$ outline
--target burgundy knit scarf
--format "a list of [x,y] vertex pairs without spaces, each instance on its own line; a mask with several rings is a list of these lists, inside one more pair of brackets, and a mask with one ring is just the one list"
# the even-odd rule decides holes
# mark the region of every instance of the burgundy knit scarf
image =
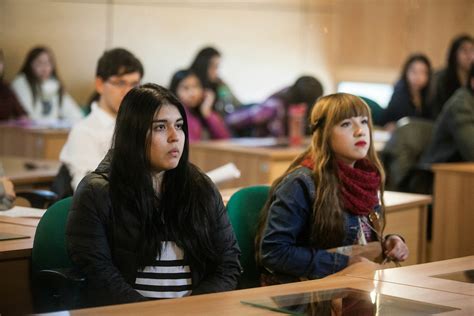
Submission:
[[[377,193],[380,186],[380,176],[374,165],[368,159],[363,159],[356,162],[353,168],[337,160],[337,172],[341,185],[340,190],[343,201],[343,205],[344,209],[356,215],[368,215],[379,202]],[[299,164],[311,169],[314,169],[314,162],[311,156],[308,156]]]

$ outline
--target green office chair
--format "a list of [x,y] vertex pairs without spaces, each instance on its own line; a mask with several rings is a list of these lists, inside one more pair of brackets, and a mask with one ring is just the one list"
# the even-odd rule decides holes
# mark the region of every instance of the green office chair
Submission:
[[366,97],[360,96],[359,97],[366,102],[369,107],[371,111],[372,120],[375,126],[375,123],[376,125],[379,121],[383,112],[383,108],[376,102],[373,100]]
[[260,213],[268,197],[269,191],[269,186],[260,185],[243,188],[233,194],[227,204],[227,209],[230,220],[237,238],[238,243],[242,252],[240,260],[243,271],[239,287],[242,288],[260,287],[259,274],[255,259],[255,250],[254,241]]
[[80,288],[84,282],[84,278],[73,270],[72,265],[67,253],[65,243],[65,234],[67,217],[72,203],[72,197],[68,197],[53,204],[45,213],[38,224],[34,240],[32,252],[32,274],[33,296],[35,312],[47,312],[74,308],[80,306],[79,299],[79,292]]

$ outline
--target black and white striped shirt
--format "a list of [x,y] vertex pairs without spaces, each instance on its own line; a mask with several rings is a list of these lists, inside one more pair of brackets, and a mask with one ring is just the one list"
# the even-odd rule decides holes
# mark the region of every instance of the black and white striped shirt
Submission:
[[171,298],[187,296],[191,294],[192,290],[192,280],[190,266],[184,263],[184,251],[173,242],[167,241],[162,243],[162,247],[161,256],[157,256],[156,261],[150,266],[138,271],[134,287],[141,295],[151,298]]

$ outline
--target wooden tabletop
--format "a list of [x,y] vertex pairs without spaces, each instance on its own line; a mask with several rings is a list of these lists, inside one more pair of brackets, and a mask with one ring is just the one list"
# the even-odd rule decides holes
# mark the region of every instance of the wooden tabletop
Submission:
[[455,172],[470,173],[474,173],[474,163],[472,162],[465,162],[461,163],[451,163],[433,164],[431,168],[435,171],[450,171]]
[[[348,271],[347,275],[355,277],[394,283],[431,289],[441,290],[443,291],[474,296],[474,283],[470,283],[440,278],[435,276],[474,269],[474,256],[465,257],[411,266],[398,268],[372,271],[362,269],[353,271]],[[474,297],[472,301],[474,307]]]
[[19,225],[23,226],[36,227],[37,227],[40,220],[40,218],[20,217],[16,217],[2,216],[0,211],[0,223],[7,223]]
[[33,240],[36,229],[36,227],[27,226],[23,225],[19,225],[11,223],[0,222],[0,232],[7,233],[30,236],[25,239],[3,240],[0,241],[0,261],[7,260],[22,258],[27,258],[31,257],[31,252],[33,244]]
[[[432,203],[432,198],[430,195],[426,195],[407,193],[398,192],[390,191],[385,191],[384,195],[385,205],[387,212],[393,211],[414,206],[425,205]],[[220,190],[221,195],[225,205],[226,205],[230,198],[234,193],[241,188],[231,188],[229,189],[224,189]]]
[[[242,304],[242,301],[270,300],[272,296],[301,293],[309,293],[314,291],[343,288],[357,289],[368,292],[377,293],[433,304],[447,306],[460,309],[448,312],[442,315],[468,315],[474,313],[474,305],[470,296],[392,283],[378,282],[371,280],[346,276],[335,276],[324,279],[243,290],[165,300],[159,300],[141,303],[109,306],[99,308],[70,311],[68,315],[158,315],[227,315],[282,315],[275,312]],[[64,314],[55,313],[59,316]]]
[[33,184],[38,183],[51,182],[57,174],[61,164],[60,161],[36,159],[12,156],[0,156],[0,162],[3,166],[5,176],[9,177],[15,185]]

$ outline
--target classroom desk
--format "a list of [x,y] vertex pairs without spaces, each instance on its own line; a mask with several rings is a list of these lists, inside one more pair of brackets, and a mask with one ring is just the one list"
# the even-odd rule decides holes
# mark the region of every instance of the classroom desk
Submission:
[[22,126],[12,123],[2,123],[0,126],[0,155],[18,156],[32,158],[58,160],[60,152],[68,137],[69,129],[63,128],[57,129]]
[[15,224],[13,223],[0,222],[0,232],[7,233],[11,233],[30,236],[26,239],[8,240],[0,241],[0,314],[5,315],[20,315],[32,312],[32,299],[30,289],[30,283],[31,253],[36,227]]
[[[6,176],[10,178],[15,186],[16,190],[32,188],[49,188],[52,182],[57,174],[61,164],[59,161],[28,158],[15,156],[4,156],[0,155],[0,162],[3,167]],[[26,167],[30,165],[30,169]]]
[[[342,288],[348,288],[365,291],[374,294],[378,293],[394,297],[432,304],[458,309],[446,312],[442,315],[468,315],[474,313],[474,307],[471,296],[464,295],[385,282],[379,282],[371,280],[346,276],[335,276],[324,279],[235,291],[204,295],[193,296],[177,299],[161,300],[139,303],[69,311],[67,315],[139,315],[143,316],[150,315],[259,315],[283,315],[272,311],[242,304],[241,301],[269,300],[270,297],[284,295]],[[61,313],[53,313],[50,315],[65,315]],[[374,297],[377,303],[379,297]]]
[[[389,191],[385,191],[384,199],[385,200],[387,224],[383,234],[397,233],[403,236],[410,250],[410,254],[409,259],[403,265],[408,265],[426,262],[426,228],[427,207],[432,201],[431,196],[407,193]],[[220,191],[223,198],[224,204],[226,204],[234,192],[238,190],[236,187],[232,189],[224,189]]]
[[[463,282],[459,281],[436,277],[434,276],[444,275],[474,269],[474,256],[459,258],[404,267],[373,271],[364,271],[357,273],[347,273],[346,275],[368,279],[419,287],[444,291],[459,294],[474,296],[474,283]],[[472,301],[474,305],[474,297]]]
[[[307,138],[304,145],[295,147],[287,146],[286,139],[266,138],[236,138],[236,139],[205,141],[194,143],[190,145],[190,161],[206,172],[226,164],[230,162],[234,163],[241,173],[241,177],[238,179],[231,180],[219,185],[219,188],[232,188],[260,184],[270,183],[283,174],[293,160],[301,153],[305,150],[311,139]],[[375,147],[378,151],[382,150],[385,143],[384,137],[375,143]]]
[[433,234],[432,245],[432,261],[454,258],[470,255],[474,255],[474,234],[472,233],[474,226],[474,163],[448,163],[446,164],[436,164],[432,167],[435,176],[434,187]]

